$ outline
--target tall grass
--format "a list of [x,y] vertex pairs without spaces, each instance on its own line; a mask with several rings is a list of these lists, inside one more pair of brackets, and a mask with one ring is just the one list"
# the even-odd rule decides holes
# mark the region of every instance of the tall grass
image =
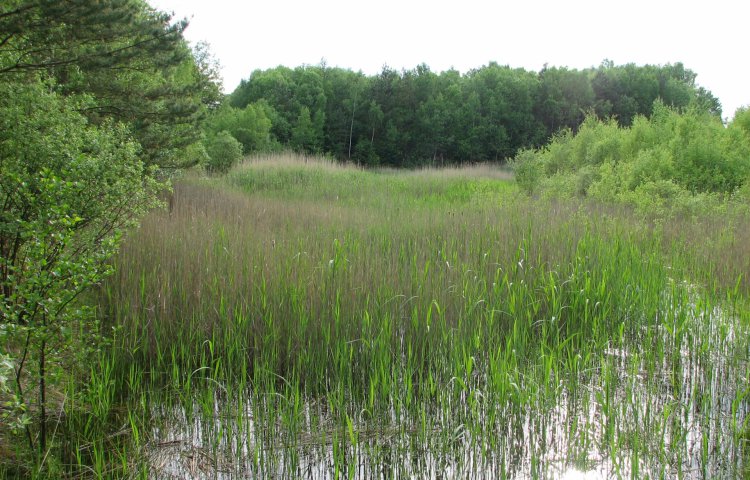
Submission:
[[[746,290],[734,266],[699,239],[679,235],[680,225],[647,226],[625,212],[586,204],[537,202],[516,196],[516,186],[482,169],[469,172],[371,172],[315,160],[270,159],[248,162],[222,178],[186,177],[175,185],[172,209],[153,213],[128,240],[116,262],[116,273],[101,289],[101,316],[118,329],[114,344],[93,374],[92,416],[74,428],[93,432],[74,448],[78,461],[104,476],[347,477],[550,478],[572,469],[628,478],[736,477],[744,468],[741,437],[748,411]],[[746,231],[739,223],[706,237],[718,249],[728,234],[738,246]],[[91,424],[91,418],[119,426],[126,434],[115,436]]]

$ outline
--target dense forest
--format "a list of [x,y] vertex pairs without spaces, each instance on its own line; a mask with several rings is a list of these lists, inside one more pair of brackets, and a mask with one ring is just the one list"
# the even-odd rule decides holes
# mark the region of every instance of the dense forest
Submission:
[[554,133],[566,129],[576,130],[589,113],[603,119],[614,118],[622,126],[629,126],[638,115],[650,116],[656,99],[678,110],[693,108],[721,117],[721,105],[710,92],[696,84],[696,74],[679,63],[661,66],[616,65],[605,60],[599,67],[581,70],[547,66],[539,73],[491,63],[463,74],[453,70],[435,73],[426,65],[399,72],[387,67],[375,77],[325,65],[292,68],[282,67],[255,72],[240,84],[209,123],[207,129],[209,138],[225,130],[241,143],[245,153],[276,148],[290,148],[302,152],[323,154],[369,166],[382,165],[405,167],[423,165],[458,164],[487,161],[502,162],[512,157],[522,148],[537,147],[547,142]]

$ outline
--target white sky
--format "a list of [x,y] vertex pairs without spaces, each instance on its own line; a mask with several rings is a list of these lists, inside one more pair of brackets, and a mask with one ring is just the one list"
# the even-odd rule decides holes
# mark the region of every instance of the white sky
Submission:
[[230,92],[254,70],[285,66],[316,65],[324,58],[329,66],[360,70],[369,75],[378,73],[385,64],[400,71],[425,63],[436,73],[453,67],[462,72],[485,65],[491,61],[537,71],[545,64],[578,68],[597,66],[606,58],[618,63],[661,64],[681,62],[698,74],[697,81],[720,99],[725,117],[732,117],[737,107],[750,104],[750,64],[747,60],[749,4],[744,0],[619,0],[525,0],[503,1],[383,0],[377,1],[335,0],[148,0],[152,6],[191,21],[185,35],[190,42],[206,41],[221,64],[225,91]]

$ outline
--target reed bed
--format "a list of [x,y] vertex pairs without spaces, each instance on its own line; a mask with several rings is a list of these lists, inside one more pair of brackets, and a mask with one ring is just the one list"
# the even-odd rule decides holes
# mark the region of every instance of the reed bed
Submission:
[[[71,473],[150,478],[534,478],[586,478],[737,478],[747,471],[744,449],[749,405],[747,292],[738,269],[698,239],[679,234],[679,225],[655,226],[618,209],[594,205],[535,201],[519,196],[514,184],[481,168],[463,174],[371,172],[318,160],[273,158],[250,160],[223,178],[185,177],[175,185],[171,210],[155,212],[128,239],[116,261],[116,273],[100,290],[101,316],[116,331],[115,342],[92,371],[91,415],[70,418],[71,430],[82,432],[69,450]],[[716,247],[738,244],[747,229],[739,222],[705,231]],[[688,219],[685,228],[698,229],[702,220]]]

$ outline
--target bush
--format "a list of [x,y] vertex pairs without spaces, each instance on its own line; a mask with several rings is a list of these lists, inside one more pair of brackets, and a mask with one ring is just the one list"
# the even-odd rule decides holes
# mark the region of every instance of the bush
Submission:
[[648,182],[674,178],[674,168],[672,159],[670,153],[662,148],[653,148],[655,149],[643,150],[637,153],[634,159],[627,163],[627,168],[624,169],[623,176],[628,189],[635,190],[641,185]]
[[740,109],[734,122],[726,128],[713,116],[692,109],[681,114],[656,102],[652,119],[637,116],[632,127],[622,128],[612,121],[602,121],[592,116],[582,124],[577,134],[566,131],[554,137],[550,144],[541,149],[521,151],[512,162],[519,186],[529,193],[539,191],[543,197],[591,196],[600,200],[625,202],[642,211],[669,214],[717,207],[728,198],[739,198],[745,194],[750,176],[750,137],[747,133],[750,115]]
[[523,190],[530,195],[534,192],[538,185],[543,173],[542,169],[543,164],[537,152],[533,150],[525,149],[518,153],[511,163],[511,167],[514,173],[516,181]]
[[734,128],[742,130],[744,134],[750,136],[750,107],[742,107],[736,110],[733,120],[729,128]]
[[202,141],[198,141],[186,147],[184,151],[184,161],[182,162],[185,167],[192,167],[198,165],[208,165],[210,158]]
[[623,189],[623,176],[621,172],[621,164],[617,165],[612,162],[606,162],[599,167],[597,172],[598,180],[590,184],[587,191],[587,196],[606,202],[610,202],[617,201],[619,195]]
[[590,165],[586,165],[578,171],[576,183],[576,194],[580,196],[587,196],[589,189],[593,183],[599,179],[598,169]]
[[[93,309],[81,301],[83,292],[101,281],[111,271],[110,260],[115,253],[122,235],[140,216],[158,203],[155,194],[160,187],[138,156],[140,146],[130,139],[128,126],[107,122],[92,124],[78,112],[92,105],[87,97],[61,97],[50,84],[39,81],[22,83],[0,83],[0,196],[3,200],[0,218],[0,287],[4,293],[0,306],[0,343],[12,357],[0,356],[0,425],[25,428],[30,452],[35,449],[33,437],[41,453],[47,454],[47,407],[62,408],[47,399],[48,386],[59,384],[76,368],[85,366],[85,362],[103,343]],[[39,418],[37,435],[33,435],[26,412]],[[25,385],[35,382],[38,395],[31,395]],[[13,396],[8,396],[8,379],[15,383]]]
[[234,108],[228,105],[224,105],[213,113],[206,122],[205,130],[209,136],[214,137],[221,132],[226,131],[241,143],[244,154],[260,151],[266,151],[271,145],[271,120],[269,119],[270,107],[264,104],[250,104],[242,109]]
[[578,175],[574,173],[558,173],[558,174],[540,179],[539,186],[539,192],[543,198],[551,199],[552,198],[569,198],[575,196],[579,185]]
[[206,151],[209,157],[205,167],[211,173],[227,173],[242,157],[242,146],[228,131],[222,131],[207,140]]

